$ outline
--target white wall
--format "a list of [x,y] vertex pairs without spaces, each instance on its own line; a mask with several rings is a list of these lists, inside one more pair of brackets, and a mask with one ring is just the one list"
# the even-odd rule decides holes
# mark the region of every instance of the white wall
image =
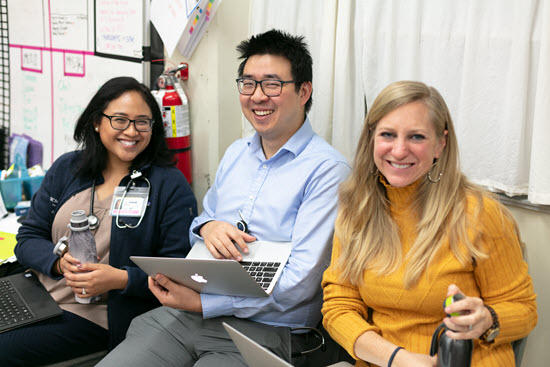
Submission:
[[227,0],[222,1],[210,25],[190,59],[183,58],[176,49],[170,60],[175,63],[184,62],[189,63],[189,80],[181,83],[189,99],[190,107],[193,182],[192,187],[199,203],[199,211],[202,210],[202,200],[204,196],[214,179],[217,166],[227,147],[234,141],[241,137],[242,116],[236,83],[238,63],[235,48],[239,42],[247,38],[248,30],[250,0]]
[[[240,41],[247,38],[250,0],[227,0],[221,3],[213,20],[190,61],[186,60],[176,52],[170,60],[177,64],[181,61],[189,62],[190,80],[182,84],[190,100],[192,139],[193,169],[194,181],[192,186],[198,200],[201,201],[214,177],[218,163],[227,147],[235,140],[241,137],[242,117],[235,81],[238,64],[235,48]],[[550,350],[547,346],[550,336],[550,318],[545,315],[544,310],[550,309],[550,297],[545,287],[550,279],[550,267],[547,262],[550,257],[550,215],[518,208],[509,208],[519,224],[523,240],[527,246],[527,258],[538,299],[539,321],[537,327],[529,337],[523,361],[523,366],[546,366],[550,358]]]
[[550,317],[547,316],[545,311],[550,310],[550,295],[547,290],[548,283],[550,280],[550,268],[549,264],[550,254],[550,214],[543,213],[515,207],[508,206],[516,220],[520,229],[520,233],[523,241],[526,245],[526,257],[529,267],[529,273],[533,279],[535,292],[537,293],[538,323],[533,332],[529,335],[523,361],[523,366],[538,367],[548,366],[550,359],[550,349],[548,346],[550,339]]

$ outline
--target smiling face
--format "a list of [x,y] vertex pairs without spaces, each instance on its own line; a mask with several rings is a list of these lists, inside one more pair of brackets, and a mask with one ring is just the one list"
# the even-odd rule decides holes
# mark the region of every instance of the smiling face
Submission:
[[[305,81],[297,92],[293,83],[283,84],[281,95],[274,97],[268,97],[262,91],[258,84],[253,95],[240,95],[240,100],[243,113],[247,119],[262,138],[262,143],[267,159],[272,155],[290,139],[303,123],[305,114],[304,106],[311,94],[311,83]],[[291,65],[288,59],[281,56],[265,54],[267,55],[253,55],[247,61],[244,68],[242,77],[256,80],[275,79],[285,81],[292,80]]]
[[[99,130],[100,138],[108,153],[108,162],[107,166],[114,165],[121,165],[129,167],[134,159],[147,147],[151,139],[152,131],[144,132],[135,131],[135,125],[131,122],[127,129],[121,131],[113,129],[107,117],[102,117],[100,123],[96,126]],[[127,117],[133,120],[138,118],[151,119],[152,113],[147,103],[139,93],[134,91],[130,91],[111,101],[103,112],[105,115],[114,116],[122,116]]]
[[389,184],[395,187],[405,187],[415,182],[429,171],[435,158],[439,158],[445,146],[445,136],[438,136],[430,119],[429,112],[423,101],[415,101],[401,106],[380,119],[376,125],[374,132],[374,161],[378,169],[384,176]]

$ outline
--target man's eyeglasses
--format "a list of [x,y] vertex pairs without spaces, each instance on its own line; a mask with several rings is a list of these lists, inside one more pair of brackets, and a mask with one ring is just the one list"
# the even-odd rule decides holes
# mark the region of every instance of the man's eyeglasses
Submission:
[[134,123],[134,128],[135,126],[136,131],[143,132],[147,132],[151,130],[154,120],[141,118],[139,119],[133,120],[123,116],[110,116],[103,113],[101,114],[106,117],[110,120],[111,127],[116,130],[124,130],[129,127],[130,123]]
[[289,83],[295,83],[295,80],[286,81],[270,79],[258,81],[253,79],[243,78],[236,79],[238,87],[239,93],[245,95],[253,95],[255,91],[258,84],[260,84],[261,90],[266,96],[273,97],[281,95],[283,85]]

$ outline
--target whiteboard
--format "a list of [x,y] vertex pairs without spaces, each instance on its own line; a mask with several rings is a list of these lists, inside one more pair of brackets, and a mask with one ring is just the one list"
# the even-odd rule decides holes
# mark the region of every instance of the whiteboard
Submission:
[[[131,0],[9,0],[8,4],[10,55],[11,132],[29,135],[44,145],[44,167],[48,168],[57,157],[77,147],[73,139],[74,125],[91,98],[104,82],[115,76],[131,76],[141,81],[148,80],[148,62],[142,62],[143,53],[146,6],[147,1]],[[99,27],[95,26],[98,20],[102,22]]]
[[132,58],[142,58],[143,33],[142,26],[144,17],[143,6],[134,6],[141,3],[136,0],[96,0],[96,26],[95,30],[96,52],[101,53]]

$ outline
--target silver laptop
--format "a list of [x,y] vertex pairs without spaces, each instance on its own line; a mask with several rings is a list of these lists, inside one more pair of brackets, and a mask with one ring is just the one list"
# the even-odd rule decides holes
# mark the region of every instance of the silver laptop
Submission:
[[239,262],[233,260],[215,259],[206,247],[203,241],[197,241],[186,258],[169,258],[133,256],[129,258],[148,274],[153,277],[159,273],[164,275],[176,282],[201,293],[219,294],[233,296],[260,297],[267,297],[273,290],[290,255],[292,246],[290,242],[255,241],[247,244],[249,250],[249,254],[242,253],[243,260]]
[[292,367],[292,365],[270,351],[231,326],[224,322],[223,325],[237,347],[248,366],[253,367]]
[[[230,336],[249,367],[291,367],[292,365],[270,351],[225,322],[222,323],[222,324]],[[353,367],[353,365],[345,361],[332,364],[326,367]]]

